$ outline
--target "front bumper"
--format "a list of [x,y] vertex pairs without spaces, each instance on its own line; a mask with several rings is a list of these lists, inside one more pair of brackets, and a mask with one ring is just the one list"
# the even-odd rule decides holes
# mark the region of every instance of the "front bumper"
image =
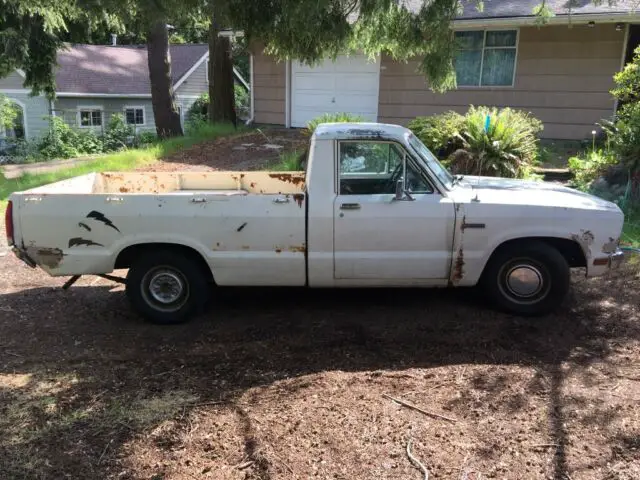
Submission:
[[615,252],[609,255],[609,259],[608,268],[612,270],[615,269],[619,268],[624,261],[625,259],[625,255],[624,251],[618,248]]

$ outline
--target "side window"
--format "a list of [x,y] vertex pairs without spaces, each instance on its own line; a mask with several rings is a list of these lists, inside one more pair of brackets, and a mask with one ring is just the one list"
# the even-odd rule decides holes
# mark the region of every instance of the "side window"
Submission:
[[344,195],[355,194],[375,194],[394,193],[395,189],[393,179],[402,169],[404,155],[394,144],[387,142],[363,141],[348,141],[339,143],[339,164],[340,194]]
[[406,153],[401,147],[391,142],[361,141],[347,141],[339,143],[339,177],[340,195],[356,195],[395,194],[398,181],[403,181],[405,191],[416,194],[423,193],[432,193],[433,189],[423,176],[418,168],[408,161]]
[[424,178],[419,171],[411,162],[407,162],[406,166],[404,182],[405,188],[409,193],[420,194],[428,194],[433,193],[433,189],[429,183]]

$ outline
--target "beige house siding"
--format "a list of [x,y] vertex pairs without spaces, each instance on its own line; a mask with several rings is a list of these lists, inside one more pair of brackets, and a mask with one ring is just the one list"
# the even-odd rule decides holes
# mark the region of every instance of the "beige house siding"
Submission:
[[614,24],[602,24],[590,28],[584,25],[566,26],[520,27],[514,87],[466,87],[444,94],[433,93],[425,85],[424,78],[415,72],[418,62],[398,63],[385,56],[382,60],[378,116],[379,121],[406,125],[415,116],[436,114],[449,110],[465,112],[469,105],[510,106],[529,111],[544,123],[543,138],[580,139],[589,137],[595,123],[612,115],[615,101],[608,91],[613,87],[612,75],[621,68],[625,31],[616,31]]
[[175,91],[176,95],[183,96],[199,96],[204,93],[208,92],[208,85],[206,71],[207,62],[206,60],[196,68]]
[[285,103],[286,85],[285,62],[278,62],[273,58],[264,54],[261,48],[255,48],[253,58],[254,119],[256,123],[274,124],[285,125]]

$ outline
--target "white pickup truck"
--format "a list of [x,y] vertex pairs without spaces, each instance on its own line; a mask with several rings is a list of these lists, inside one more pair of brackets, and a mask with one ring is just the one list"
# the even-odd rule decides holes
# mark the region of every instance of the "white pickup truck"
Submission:
[[315,130],[301,172],[95,173],[12,194],[6,216],[8,240],[17,256],[33,267],[38,266],[53,276],[103,275],[127,267],[126,291],[135,310],[156,323],[175,323],[187,320],[199,311],[215,286],[357,287],[439,287],[480,285],[496,306],[519,315],[545,314],[559,305],[570,287],[570,267],[585,267],[589,277],[603,274],[623,260],[618,244],[624,216],[615,204],[556,184],[486,177],[452,176],[407,128],[382,123],[323,124]]

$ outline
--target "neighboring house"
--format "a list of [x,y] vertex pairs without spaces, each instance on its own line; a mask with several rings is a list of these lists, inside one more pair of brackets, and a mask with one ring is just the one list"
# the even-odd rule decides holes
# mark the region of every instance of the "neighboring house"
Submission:
[[[51,102],[43,96],[30,97],[30,90],[23,87],[24,73],[17,71],[5,78],[0,79],[0,94],[7,95],[19,108],[20,112],[14,129],[0,132],[0,136],[19,137],[30,139],[41,137],[47,133],[49,126],[48,116],[53,115],[63,118],[67,124],[80,128],[90,128],[101,131],[107,126],[112,114],[122,114],[127,124],[135,127],[137,131],[156,130],[151,99],[146,46],[72,45],[58,53],[56,77],[56,99]],[[204,44],[170,45],[173,87],[182,122],[189,108],[200,95],[208,91],[208,45]],[[236,81],[249,88],[238,72],[234,70]]]
[[[253,118],[255,122],[301,127],[310,119],[327,112],[352,112],[372,121],[406,124],[416,116],[437,114],[449,110],[464,112],[471,105],[508,106],[529,111],[544,123],[543,137],[553,139],[581,139],[590,137],[596,122],[613,115],[616,104],[609,91],[613,86],[612,77],[630,58],[640,40],[640,15],[632,9],[634,2],[621,0],[611,7],[605,2],[596,8],[590,0],[581,0],[568,16],[564,1],[549,0],[545,3],[556,13],[545,26],[537,26],[532,11],[541,0],[484,0],[484,11],[478,12],[473,2],[464,2],[464,13],[454,21],[454,29],[463,46],[456,60],[458,89],[440,95],[429,90],[422,75],[416,72],[418,61],[398,62],[383,54],[374,64],[359,54],[339,58],[336,62],[326,61],[318,67],[310,68],[295,61],[277,63],[273,58],[264,55],[261,48],[254,48],[251,64]],[[418,9],[423,0],[405,0],[406,4]]]

